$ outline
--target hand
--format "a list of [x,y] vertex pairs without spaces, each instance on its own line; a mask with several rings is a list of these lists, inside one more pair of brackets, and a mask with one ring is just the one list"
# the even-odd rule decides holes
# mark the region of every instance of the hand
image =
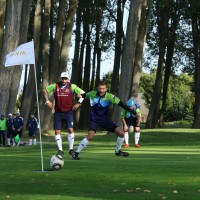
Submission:
[[128,130],[128,126],[126,125],[124,125],[123,129],[126,133]]
[[76,111],[80,106],[82,104],[76,103],[72,108],[72,110]]
[[78,99],[83,97],[82,96],[81,94],[77,94],[76,96]]
[[46,104],[50,109],[53,109],[54,106],[53,105],[49,100]]
[[135,132],[140,132],[140,127],[138,126],[135,127]]

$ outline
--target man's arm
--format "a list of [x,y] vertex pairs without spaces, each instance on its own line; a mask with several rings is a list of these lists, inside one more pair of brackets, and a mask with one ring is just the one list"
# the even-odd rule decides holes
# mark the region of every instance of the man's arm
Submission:
[[136,112],[122,102],[121,101],[117,104],[126,110],[127,111],[133,114],[136,114]]
[[48,96],[48,94],[46,88],[43,89],[43,93],[45,100],[45,105],[46,105],[50,108],[52,109],[53,108],[53,104],[49,101]]
[[77,110],[81,105],[84,100],[84,99],[86,95],[86,93],[81,93],[83,94],[78,94],[76,97],[79,99],[77,103],[72,107],[72,110]]

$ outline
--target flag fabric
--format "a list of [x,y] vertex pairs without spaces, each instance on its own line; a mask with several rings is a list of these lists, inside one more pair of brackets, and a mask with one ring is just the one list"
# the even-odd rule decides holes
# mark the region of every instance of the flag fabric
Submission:
[[35,60],[34,45],[33,41],[26,43],[21,45],[17,47],[15,51],[10,53],[6,55],[5,67],[10,66],[18,65],[29,64],[35,64]]

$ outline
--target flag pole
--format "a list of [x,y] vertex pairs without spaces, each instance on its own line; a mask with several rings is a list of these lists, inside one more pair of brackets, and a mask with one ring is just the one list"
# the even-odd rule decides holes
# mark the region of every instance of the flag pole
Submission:
[[[38,96],[38,88],[37,83],[36,68],[36,64],[34,64],[34,71],[35,77],[36,93],[37,106],[38,116],[39,128],[40,142],[40,146],[41,158],[41,162],[42,172],[44,171],[43,162],[43,154],[42,143],[41,130],[40,115],[39,103]],[[33,49],[34,57],[35,59],[35,55],[34,48]],[[34,46],[34,43],[32,39],[33,44],[33,48]]]

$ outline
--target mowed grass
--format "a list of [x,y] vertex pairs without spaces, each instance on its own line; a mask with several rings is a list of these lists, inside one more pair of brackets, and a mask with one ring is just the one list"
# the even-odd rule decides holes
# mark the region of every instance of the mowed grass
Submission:
[[[163,129],[147,130],[143,129],[141,135],[141,148],[137,149],[133,147],[133,132],[130,136],[130,143],[131,147],[127,150],[130,154],[129,158],[120,157],[116,157],[114,153],[116,141],[116,135],[102,131],[97,133],[92,142],[90,142],[87,148],[81,152],[80,156],[81,160],[72,160],[68,154],[68,147],[66,135],[63,136],[65,153],[64,157],[65,163],[63,168],[58,171],[51,171],[49,164],[50,157],[57,152],[53,134],[49,133],[42,137],[43,142],[42,147],[43,151],[44,171],[42,171],[40,145],[34,146],[20,146],[16,148],[0,147],[1,174],[0,185],[0,200],[8,199],[15,200],[23,200],[27,199],[36,200],[103,200],[120,199],[129,200],[136,199],[155,200],[159,199],[186,200],[200,200],[200,130],[190,129]],[[86,131],[76,132],[75,150],[79,143],[86,136]]]

